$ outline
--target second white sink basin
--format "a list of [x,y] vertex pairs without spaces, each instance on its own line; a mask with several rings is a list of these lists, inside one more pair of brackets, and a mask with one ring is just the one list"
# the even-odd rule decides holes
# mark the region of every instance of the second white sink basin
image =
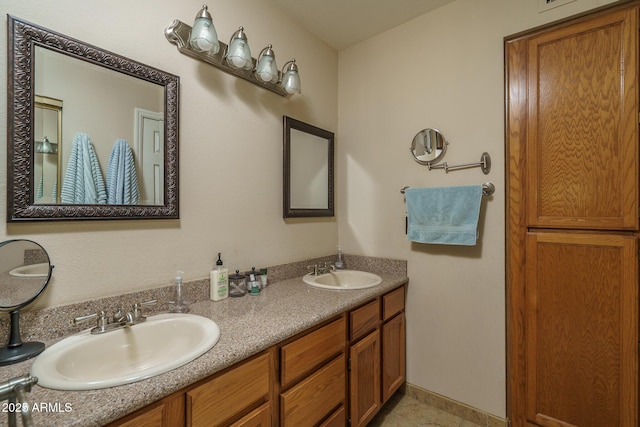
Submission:
[[49,388],[63,390],[87,390],[104,388],[126,384],[138,381],[164,373],[190,362],[210,349],[217,343],[220,336],[220,329],[216,323],[205,317],[189,314],[171,314],[149,316],[146,322],[97,335],[91,335],[89,329],[64,339],[48,348],[37,357],[31,369],[31,375],[38,377],[38,385]]
[[326,274],[314,275],[311,272],[303,277],[303,281],[307,284],[316,287],[337,290],[363,289],[373,287],[379,285],[382,281],[381,277],[375,274],[367,272],[355,270],[336,270]]

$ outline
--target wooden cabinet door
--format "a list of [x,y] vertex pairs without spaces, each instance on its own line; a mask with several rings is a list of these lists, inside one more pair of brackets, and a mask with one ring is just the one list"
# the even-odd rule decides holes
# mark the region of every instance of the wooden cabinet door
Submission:
[[382,329],[382,403],[384,404],[392,395],[405,381],[405,313],[401,313],[389,321],[383,324]]
[[528,225],[537,227],[634,230],[638,228],[638,122],[637,53],[638,13],[635,8],[627,8],[540,33],[529,38],[526,44],[527,56],[527,92],[520,94],[527,96],[527,199]]
[[380,385],[381,381],[380,366],[380,333],[377,329],[357,343],[352,345],[350,349],[350,408],[351,426],[356,427],[366,425],[378,411],[381,405],[381,400]]
[[605,426],[636,427],[638,420],[638,258],[636,238],[630,235],[538,232],[528,234],[526,245],[526,304],[524,326],[525,330],[526,372],[526,426],[581,427],[601,427]]

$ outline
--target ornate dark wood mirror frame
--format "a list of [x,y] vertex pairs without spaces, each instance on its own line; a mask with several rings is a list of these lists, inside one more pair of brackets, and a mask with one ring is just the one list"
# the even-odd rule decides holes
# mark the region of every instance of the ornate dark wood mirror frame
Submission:
[[[283,120],[284,137],[283,176],[283,218],[302,217],[334,217],[334,133],[284,115]],[[326,193],[322,192],[313,196],[316,200],[321,200],[317,207],[311,207],[304,202],[296,201],[291,186],[301,184],[296,181],[293,171],[295,169],[311,169],[319,165],[324,167],[323,172],[326,176]],[[322,143],[315,147],[321,150],[313,153],[313,161],[309,161],[308,155],[297,156],[292,153],[292,148],[294,144],[298,147],[298,151],[305,151],[300,144],[310,144],[309,136],[315,141],[311,144]],[[308,182],[298,189],[305,192],[314,193],[312,188],[304,188]]]
[[[7,222],[54,220],[156,219],[179,219],[178,186],[178,103],[179,77],[165,72],[8,15],[8,86],[7,99],[8,107],[7,150]],[[88,205],[34,204],[34,86],[35,52],[36,45],[65,55],[156,84],[164,88],[164,143],[164,205]]]

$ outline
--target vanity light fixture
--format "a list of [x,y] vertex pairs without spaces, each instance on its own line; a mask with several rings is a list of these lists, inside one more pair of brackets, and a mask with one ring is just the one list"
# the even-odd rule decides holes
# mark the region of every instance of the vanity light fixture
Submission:
[[290,60],[283,67],[281,85],[287,93],[291,94],[296,93],[301,93],[301,88],[300,79],[295,59]]
[[229,66],[235,68],[248,70],[253,68],[253,61],[250,50],[247,37],[242,26],[240,26],[238,30],[232,35],[230,42],[227,48],[226,56],[226,60]]
[[36,141],[36,153],[51,154],[57,154],[57,144],[53,144],[48,140],[47,136],[45,136],[42,141]]
[[210,52],[214,54],[218,53],[220,47],[216,30],[212,21],[212,17],[208,11],[208,7],[204,4],[203,6],[196,16],[189,40],[189,44],[194,50],[202,52]]
[[255,71],[254,69],[255,77],[259,80],[266,83],[278,83],[278,69],[276,63],[275,54],[270,43],[267,47],[263,48],[258,56]]
[[285,97],[295,93],[301,93],[300,78],[297,65],[295,59],[287,62],[280,73],[278,69],[271,43],[261,51],[257,60],[252,58],[246,34],[242,26],[232,36],[228,45],[218,40],[217,34],[207,6],[203,5],[202,9],[197,13],[193,28],[178,20],[174,20],[172,24],[165,29],[165,35],[169,42],[176,45],[179,52],[208,63],[227,73],[234,75]]

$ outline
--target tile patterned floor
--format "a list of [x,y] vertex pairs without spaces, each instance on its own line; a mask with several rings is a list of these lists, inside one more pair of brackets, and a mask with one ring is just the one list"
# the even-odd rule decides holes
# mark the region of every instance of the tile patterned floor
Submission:
[[411,397],[400,393],[396,393],[371,422],[368,427],[483,427],[452,414],[430,406]]

